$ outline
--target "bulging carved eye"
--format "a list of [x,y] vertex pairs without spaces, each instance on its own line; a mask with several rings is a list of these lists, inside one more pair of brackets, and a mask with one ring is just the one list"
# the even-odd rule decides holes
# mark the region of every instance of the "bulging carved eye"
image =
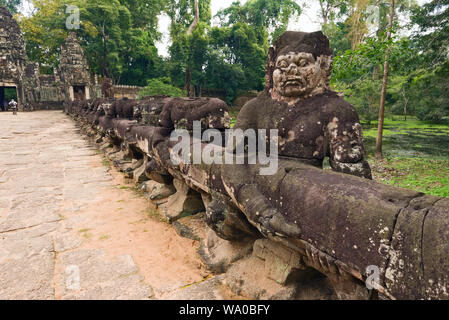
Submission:
[[308,62],[307,60],[303,59],[301,59],[300,64],[299,62],[300,67],[304,67],[307,66]]
[[288,67],[288,63],[284,60],[283,60],[279,62],[278,65],[279,68],[286,68]]

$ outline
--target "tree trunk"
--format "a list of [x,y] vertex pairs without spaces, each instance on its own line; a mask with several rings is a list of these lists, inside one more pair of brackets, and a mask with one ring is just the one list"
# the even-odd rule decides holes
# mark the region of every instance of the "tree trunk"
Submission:
[[[188,97],[195,97],[195,89],[193,85],[191,83],[191,78],[192,74],[189,64],[186,69],[185,84],[185,89]],[[198,0],[195,0],[194,7],[195,5],[195,17],[187,32],[187,36],[191,35],[199,21],[199,5]]]
[[[383,158],[382,146],[384,118],[387,86],[388,84],[389,69],[390,47],[387,47],[385,55],[384,73],[380,105],[379,114],[378,133],[376,143],[376,155],[375,155],[378,160]],[[389,24],[387,32],[387,41],[391,40],[391,36],[394,18],[395,10],[395,0],[391,0],[390,9],[390,13]]]
[[374,66],[373,71],[373,80],[377,80],[379,75],[379,65],[375,65],[377,66]]
[[404,116],[406,122],[407,120],[407,111],[408,103],[409,99],[406,97],[406,93],[404,88],[402,91],[402,93],[404,100]]
[[328,24],[328,9],[327,11],[324,7],[324,3],[322,1],[318,2],[320,3],[320,7],[323,20],[323,22],[322,26],[324,26]]
[[193,22],[190,26],[187,33],[189,36],[192,33],[198,23],[200,18],[199,15],[199,5],[198,0],[195,0],[194,7],[195,5],[194,11],[195,9],[195,17]]

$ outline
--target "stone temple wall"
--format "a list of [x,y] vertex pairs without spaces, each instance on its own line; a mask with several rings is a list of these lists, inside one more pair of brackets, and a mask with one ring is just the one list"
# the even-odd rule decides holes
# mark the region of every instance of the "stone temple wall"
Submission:
[[5,8],[0,6],[0,87],[16,87],[19,103],[23,102],[24,98],[22,83],[27,58],[26,57],[24,42],[20,29],[17,23],[13,18],[10,12]]
[[17,91],[17,96],[20,110],[55,109],[62,109],[64,101],[73,100],[81,97],[76,95],[77,91],[83,91],[82,98],[86,99],[101,97],[101,89],[91,78],[90,71],[82,48],[74,33],[70,33],[61,49],[60,65],[53,75],[40,75],[38,63],[29,61],[26,54],[24,39],[18,24],[7,9],[0,5],[0,87],[15,87]]
[[74,100],[75,98],[76,92],[74,92],[74,87],[83,87],[85,91],[84,94],[87,99],[91,98],[94,91],[89,68],[87,61],[84,55],[84,52],[75,34],[72,31],[67,38],[64,45],[61,48],[60,63],[58,72],[60,76],[65,96],[65,100]]
[[25,110],[52,109],[62,109],[64,98],[63,89],[60,80],[59,75],[56,73],[52,75],[41,75],[39,71],[39,65],[36,63],[28,63],[25,69],[25,75],[24,73],[23,83],[25,99]]
[[114,86],[114,97],[117,99],[127,98],[130,99],[138,99],[138,91],[143,88],[136,86],[119,85],[115,85],[117,86]]

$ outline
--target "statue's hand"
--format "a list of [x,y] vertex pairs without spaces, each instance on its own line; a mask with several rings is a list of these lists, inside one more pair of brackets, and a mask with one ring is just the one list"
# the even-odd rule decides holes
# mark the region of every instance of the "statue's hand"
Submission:
[[258,189],[256,185],[245,185],[240,189],[239,196],[241,205],[244,209],[246,215],[252,224],[256,226],[261,233],[266,237],[274,235],[284,237],[286,236],[295,238],[299,238],[301,234],[300,228],[296,225],[288,222],[285,216],[273,206],[271,202]]
[[331,166],[334,171],[343,173],[353,175],[371,180],[373,179],[370,167],[367,161],[362,161],[355,163],[345,163],[336,161],[331,159],[330,162]]

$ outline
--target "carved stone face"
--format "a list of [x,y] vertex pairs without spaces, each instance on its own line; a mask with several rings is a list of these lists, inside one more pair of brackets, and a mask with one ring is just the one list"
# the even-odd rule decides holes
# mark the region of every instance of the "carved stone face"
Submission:
[[276,62],[273,74],[273,98],[289,101],[295,100],[321,93],[329,87],[330,73],[332,62],[332,58],[328,56],[321,56],[316,59],[311,53],[299,52],[290,52],[290,53],[278,56]]
[[294,53],[292,52],[288,54],[279,56],[276,62],[276,68],[273,74],[273,82],[275,90],[282,96],[289,97],[297,97],[309,94],[317,85],[314,75],[315,71],[315,60],[312,54],[308,53]]

